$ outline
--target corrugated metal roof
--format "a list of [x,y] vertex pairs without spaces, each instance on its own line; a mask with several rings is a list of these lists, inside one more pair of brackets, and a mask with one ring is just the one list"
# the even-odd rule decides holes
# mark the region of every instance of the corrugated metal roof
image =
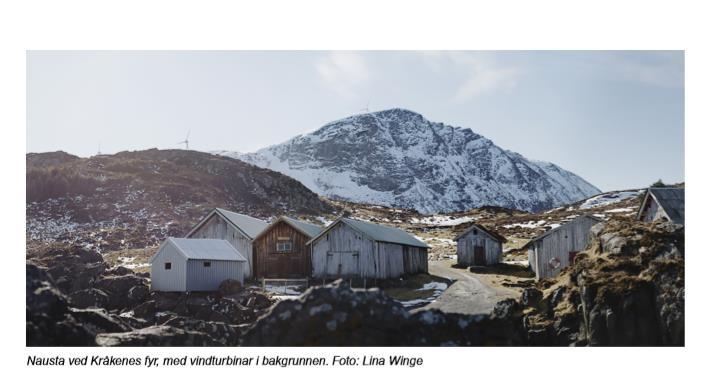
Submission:
[[268,226],[268,223],[259,219],[246,215],[230,211],[220,208],[215,208],[218,212],[235,226],[237,227],[247,235],[252,238],[254,238]]
[[470,226],[464,231],[457,236],[456,236],[454,240],[457,241],[457,240],[471,231],[475,228],[479,229],[496,240],[504,243],[508,241],[505,237],[494,231],[489,229],[481,224],[474,223],[474,224]]
[[[671,221],[678,224],[684,224],[685,216],[685,193],[683,188],[649,188],[648,193],[652,195],[656,201],[663,209]],[[646,201],[647,197],[643,200]]]
[[565,223],[564,223],[557,227],[549,230],[542,234],[532,239],[522,246],[520,249],[526,248],[535,242],[540,240],[564,228],[569,225],[571,225],[576,222],[584,219],[589,218],[602,223],[602,219],[591,215],[581,215]]
[[282,218],[291,225],[308,235],[311,238],[319,234],[324,228],[318,225],[313,224],[288,217],[284,216]]
[[361,232],[376,241],[393,243],[406,245],[425,248],[428,248],[428,245],[417,239],[412,235],[401,229],[393,227],[384,226],[369,222],[347,218],[341,218],[339,220]]
[[247,259],[226,240],[220,239],[204,239],[182,238],[176,238],[170,237],[166,240],[173,244],[183,255],[189,259],[210,260],[247,261]]

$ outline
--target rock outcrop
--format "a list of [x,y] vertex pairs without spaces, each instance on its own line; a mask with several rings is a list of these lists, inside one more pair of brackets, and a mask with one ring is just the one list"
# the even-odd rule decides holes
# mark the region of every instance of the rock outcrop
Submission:
[[[121,268],[109,268],[98,253],[79,247],[49,247],[40,254],[31,255],[26,266],[27,280],[26,307],[26,345],[80,346],[88,345],[239,345],[242,326],[253,322],[273,304],[274,300],[256,289],[244,289],[233,283],[227,283],[223,293],[175,293],[151,292],[146,277]],[[81,275],[81,280],[72,278]]]
[[530,343],[552,345],[630,346],[684,345],[684,230],[682,226],[669,223],[647,223],[619,220],[612,220],[595,226],[591,229],[591,248],[577,256],[575,263],[561,274],[557,279],[541,281],[536,290],[527,294],[529,302],[538,301],[525,314],[524,322],[529,334],[540,335]]
[[424,346],[447,345],[519,345],[523,343],[520,327],[521,306],[513,300],[500,303],[491,316],[478,316],[447,314],[433,310],[410,314],[401,304],[385,295],[382,290],[353,291],[346,282],[339,282],[331,286],[309,289],[297,300],[285,300],[272,307],[271,311],[248,329],[243,339],[243,345],[252,346]]

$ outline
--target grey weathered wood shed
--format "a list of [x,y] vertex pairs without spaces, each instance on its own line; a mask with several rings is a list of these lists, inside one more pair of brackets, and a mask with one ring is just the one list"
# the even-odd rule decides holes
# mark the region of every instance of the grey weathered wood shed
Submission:
[[401,229],[343,217],[334,222],[309,241],[312,251],[312,276],[318,278],[334,278],[338,277],[359,278],[375,278],[379,279],[394,278],[407,274],[424,273],[428,272],[428,245]]
[[151,266],[151,289],[157,291],[216,291],[222,281],[229,279],[244,281],[244,271],[248,264],[247,259],[236,250],[228,241],[220,239],[197,239],[175,238],[169,237],[160,247],[150,260]]
[[530,267],[535,273],[537,279],[549,278],[558,275],[562,269],[571,264],[576,254],[588,247],[589,239],[589,233],[591,227],[601,221],[599,218],[589,215],[583,215],[548,231],[536,237],[523,246],[528,249],[528,258]]
[[502,254],[502,244],[508,240],[494,231],[487,228],[479,224],[474,224],[460,234],[454,239],[457,243],[457,263],[462,266],[485,265],[497,264],[501,262]]
[[679,224],[684,224],[684,213],[685,209],[684,192],[684,188],[649,188],[646,193],[639,208],[637,216],[637,220],[648,222],[659,220],[664,220]]
[[256,218],[219,208],[216,208],[207,215],[195,226],[191,229],[185,237],[190,238],[222,239],[226,240],[242,254],[248,261],[247,267],[244,272],[246,278],[252,277],[254,268],[253,247],[253,239],[269,225],[267,222]]

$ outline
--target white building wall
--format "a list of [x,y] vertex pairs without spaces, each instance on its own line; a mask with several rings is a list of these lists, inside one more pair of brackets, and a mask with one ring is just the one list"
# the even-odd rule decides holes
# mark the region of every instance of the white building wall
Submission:
[[[186,291],[216,291],[223,280],[232,279],[237,280],[243,283],[244,279],[244,269],[247,264],[246,262],[238,261],[214,260],[202,260],[192,259],[187,261],[186,272]],[[203,265],[207,262],[211,264],[208,267]]]
[[[166,291],[171,292],[176,291],[181,292],[186,291],[186,259],[175,247],[172,243],[168,242],[161,247],[152,261],[151,270],[151,289],[155,291]],[[165,264],[171,262],[171,269],[165,270]]]

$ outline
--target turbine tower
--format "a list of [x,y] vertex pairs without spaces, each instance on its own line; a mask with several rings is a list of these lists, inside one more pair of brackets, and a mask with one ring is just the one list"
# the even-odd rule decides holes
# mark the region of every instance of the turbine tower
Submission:
[[369,101],[368,101],[365,108],[361,109],[359,112],[369,113],[370,112],[369,109]]
[[186,138],[182,141],[178,142],[178,144],[185,144],[186,148],[184,149],[188,150],[189,148],[189,141],[190,129],[187,133]]

